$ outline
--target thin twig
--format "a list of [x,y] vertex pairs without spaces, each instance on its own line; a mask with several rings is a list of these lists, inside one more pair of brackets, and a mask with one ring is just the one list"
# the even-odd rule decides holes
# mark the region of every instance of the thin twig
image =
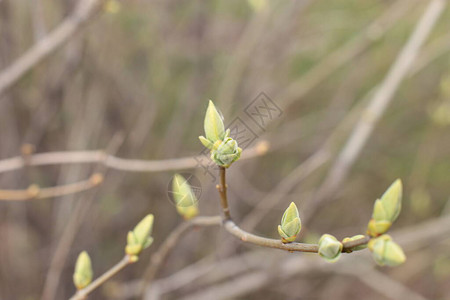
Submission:
[[[284,243],[279,239],[272,239],[258,236],[254,234],[245,231],[237,226],[231,219],[230,211],[228,206],[226,176],[226,169],[223,167],[219,167],[220,179],[220,183],[217,187],[221,198],[221,204],[224,215],[224,228],[230,233],[242,241],[264,247],[275,248],[292,252],[296,251],[303,252],[310,252],[317,253],[319,248],[317,244],[295,243]],[[343,243],[343,247],[342,252],[351,252],[350,249],[357,246],[367,244],[370,239],[367,235],[365,237],[354,241]]]
[[[107,154],[102,150],[95,150],[91,151],[67,151],[30,154],[25,162],[22,156],[13,157],[8,159],[0,160],[0,173],[20,169],[26,166],[37,166],[67,164],[96,163],[103,165],[108,168],[117,170],[135,172],[156,172],[176,170],[189,169],[199,166],[205,158],[203,155],[173,159],[153,160],[127,159]],[[244,150],[240,159],[247,159],[263,155],[269,150],[269,144],[267,141],[259,141],[254,147]]]
[[[207,275],[214,270],[221,270],[226,266],[232,265],[236,259],[247,266],[232,274],[231,278],[236,278],[241,273],[247,272],[253,268],[261,269],[264,264],[261,263],[261,257],[269,258],[264,252],[268,250],[264,250],[254,259],[250,259],[254,256],[254,251],[236,255],[223,261],[215,261],[209,264],[203,263],[195,263],[176,273],[154,282],[153,287],[159,289],[161,294],[169,293],[182,288],[193,282],[198,282],[198,279]],[[450,214],[442,217],[428,221],[421,222],[412,227],[410,226],[403,229],[393,231],[391,234],[396,241],[408,252],[417,251],[424,247],[429,247],[438,241],[442,241],[442,237],[446,237],[450,232]],[[141,282],[131,281],[118,286],[114,291],[119,299],[131,298],[139,296],[136,288]],[[318,270],[319,265],[323,265],[317,261],[306,259],[302,256],[287,256],[289,257],[280,259],[276,265],[283,264],[285,259],[291,261],[295,259],[296,263],[288,263],[293,266],[313,265],[312,269]],[[328,272],[338,269],[346,265],[345,261],[343,264],[338,262],[338,268],[328,268]],[[290,274],[291,277],[299,272],[294,271],[295,274]],[[256,289],[262,287],[258,283]],[[270,255],[270,260],[274,257]],[[340,259],[346,259],[345,256]]]
[[227,194],[226,173],[226,168],[222,167],[219,167],[220,181],[220,185],[219,183],[216,187],[220,195],[221,201],[221,205],[224,216],[224,220],[230,220],[231,218],[230,212],[228,204]]
[[[41,153],[24,156],[16,157],[0,161],[0,173],[18,169],[28,166],[35,166],[59,164],[92,163],[98,163],[106,168],[125,171],[144,172],[153,172],[175,170],[194,168],[200,165],[200,161],[205,157],[189,157],[176,159],[162,160],[136,160],[119,158],[112,155],[108,155],[103,151],[97,151],[56,152]],[[12,190],[0,190],[0,201],[4,200],[9,201],[21,201],[35,199],[41,199],[57,197],[76,193],[88,190],[97,186],[104,180],[100,173],[95,173],[89,179],[74,183],[63,185],[42,188],[33,183],[28,189]],[[262,155],[266,153],[268,149],[268,142],[262,141],[254,147],[244,151],[242,159],[246,159]]]
[[331,271],[338,274],[344,274],[353,276],[372,289],[382,295],[393,300],[401,299],[416,300],[426,300],[426,298],[385,274],[375,269],[367,263],[360,263],[355,269],[355,265],[350,266],[344,266],[341,268],[335,268]]
[[82,289],[77,291],[70,299],[71,300],[83,300],[93,291],[104,283],[123,269],[128,265],[132,263],[133,263],[128,255],[125,255],[121,261],[120,261],[110,269],[103,274],[86,287]]
[[[242,241],[264,247],[273,248],[284,250],[292,252],[296,251],[299,252],[308,252],[317,253],[319,248],[317,244],[295,243],[297,242],[289,243],[284,243],[279,239],[272,239],[258,236],[247,232],[238,227],[232,220],[228,220],[224,222],[224,228],[230,233],[234,236],[238,238]],[[370,238],[366,235],[365,237],[351,242],[343,243],[343,248],[342,252],[346,253],[352,248],[361,245],[367,244]]]
[[73,194],[88,190],[97,186],[102,183],[103,179],[103,175],[99,173],[94,173],[89,179],[73,183],[51,187],[42,188],[34,184],[28,188],[23,190],[0,190],[0,200],[13,201],[22,201],[36,199],[43,199],[47,198],[60,197],[66,195]]

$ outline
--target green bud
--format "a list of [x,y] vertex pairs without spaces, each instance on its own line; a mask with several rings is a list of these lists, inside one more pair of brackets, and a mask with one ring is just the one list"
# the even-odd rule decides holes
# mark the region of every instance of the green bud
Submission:
[[186,220],[189,220],[197,216],[199,212],[198,209],[198,207],[196,206],[185,207],[177,206],[176,208],[178,213]]
[[337,240],[334,236],[327,234],[323,234],[319,241],[319,247],[318,254],[329,262],[336,262],[339,258],[341,254],[343,247],[342,243]]
[[175,175],[172,181],[172,188],[174,200],[177,208],[178,213],[183,216],[186,220],[190,219],[198,215],[198,200],[193,192],[191,187],[187,180],[180,174],[175,174]]
[[154,218],[153,214],[149,214],[142,220],[137,224],[133,231],[128,232],[127,239],[127,243],[125,251],[128,255],[138,255],[144,249],[150,246],[154,239],[150,235],[152,230]]
[[[353,241],[359,240],[365,237],[364,235],[355,235],[355,236],[343,238],[342,243],[345,243]],[[349,250],[354,251],[362,250],[366,248],[367,248],[367,244],[363,244],[352,248]]]
[[390,221],[377,221],[373,219],[371,219],[368,224],[368,228],[367,232],[369,236],[375,237],[388,231],[392,224]]
[[369,222],[368,229],[368,234],[372,236],[377,236],[386,232],[397,218],[401,210],[402,190],[402,184],[400,179],[397,179],[386,191],[382,196],[381,199],[377,199],[374,204],[374,207],[371,221]]
[[285,243],[293,242],[296,238],[298,234],[301,230],[301,221],[299,216],[298,209],[293,201],[285,211],[282,217],[281,221],[281,225],[278,225],[278,233],[282,238],[282,242]]
[[[397,179],[387,190],[382,196],[380,201],[383,207],[383,211],[380,216],[381,219],[386,219],[382,217],[384,217],[388,220],[392,222],[396,220],[399,215],[401,210],[402,192],[402,183],[400,179]],[[375,220],[379,220],[378,216],[376,215],[375,210],[373,217]],[[382,215],[385,214],[385,216]]]
[[213,102],[210,99],[206,113],[204,123],[204,128],[207,141],[208,139],[212,144],[218,140],[223,140],[225,136],[225,131],[223,122],[222,117],[217,110]]
[[93,275],[92,267],[90,258],[87,252],[85,251],[84,251],[80,253],[76,262],[75,269],[73,276],[73,282],[77,289],[82,289],[89,285],[92,281]]
[[369,241],[368,246],[369,250],[373,252],[373,257],[377,264],[381,265],[381,266],[385,265],[390,266],[397,266],[405,262],[406,257],[401,247],[396,243],[392,239],[389,235],[385,234],[377,238],[373,239]]
[[213,143],[209,140],[202,136],[199,136],[199,139],[204,146],[209,149],[212,149],[214,144],[215,143]]
[[230,138],[226,138],[224,141],[217,145],[217,149],[213,149],[211,152],[211,159],[218,165],[226,168],[230,166],[234,162],[239,159],[242,152],[242,149],[238,147],[237,143],[234,139]]

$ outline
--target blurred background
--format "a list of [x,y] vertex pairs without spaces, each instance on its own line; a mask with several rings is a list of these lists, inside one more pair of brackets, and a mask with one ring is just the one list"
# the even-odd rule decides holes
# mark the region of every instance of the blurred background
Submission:
[[[155,214],[154,244],[143,253],[138,263],[128,267],[91,295],[91,299],[162,299],[450,299],[450,133],[450,10],[444,1],[402,0],[250,0],[166,1],[0,0],[0,77],[3,81],[11,75],[10,67],[35,44],[46,40],[61,23],[75,25],[75,30],[65,32],[65,43],[57,44],[49,55],[38,60],[5,88],[0,88],[0,171],[0,260],[0,299],[68,299],[75,291],[72,281],[73,268],[79,251],[88,250],[97,277],[122,258],[127,232],[148,213]],[[100,163],[70,163],[71,156],[63,163],[40,166],[26,165],[31,152],[103,150],[122,159],[157,160],[191,157],[205,152],[197,137],[203,134],[203,119],[209,98],[214,100],[241,146],[253,157],[237,161],[228,171],[229,198],[233,219],[247,231],[278,239],[277,228],[283,212],[292,200],[298,205],[304,226],[298,240],[315,243],[323,232],[341,238],[365,232],[374,202],[396,178],[402,178],[404,186],[403,210],[391,233],[406,252],[408,262],[397,268],[377,267],[367,251],[344,256],[337,264],[326,264],[315,254],[291,253],[240,243],[217,225],[184,232],[144,293],[139,288],[153,253],[182,221],[168,195],[168,187],[175,170],[194,175],[201,190],[199,202],[201,215],[220,215],[219,198],[216,190],[217,172],[203,160],[184,167],[171,160],[162,163],[163,168],[139,171],[111,169]],[[441,11],[396,89],[374,123],[369,106],[424,13],[433,2],[441,3]],[[37,186],[47,188],[82,182],[79,191],[20,201],[11,198],[27,198]],[[349,159],[342,156],[355,129],[372,123],[373,129]],[[101,185],[92,184],[92,174],[99,171],[105,178]],[[93,8],[83,9],[84,2],[93,4]]]

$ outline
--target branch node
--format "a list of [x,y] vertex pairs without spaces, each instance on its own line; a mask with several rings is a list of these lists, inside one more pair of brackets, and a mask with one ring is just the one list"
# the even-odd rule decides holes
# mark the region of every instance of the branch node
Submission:
[[40,187],[36,184],[32,184],[27,188],[26,192],[29,197],[30,198],[34,198],[38,197],[38,196],[40,192]]
[[30,165],[31,155],[35,153],[35,146],[31,144],[26,144],[28,143],[21,145],[20,151],[23,161],[23,162],[25,166],[29,166]]
[[99,173],[94,173],[90,178],[89,180],[92,185],[95,186],[101,184],[103,182],[104,178],[103,174]]

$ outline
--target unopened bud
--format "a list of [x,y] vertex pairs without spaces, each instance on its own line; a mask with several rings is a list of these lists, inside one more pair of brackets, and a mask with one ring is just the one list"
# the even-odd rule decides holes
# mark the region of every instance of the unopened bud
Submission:
[[339,258],[342,252],[343,247],[342,243],[337,240],[334,236],[327,234],[323,234],[319,241],[319,245],[318,254],[329,262],[336,262]]
[[372,217],[368,225],[368,234],[372,236],[377,236],[386,232],[397,218],[401,210],[402,190],[402,183],[398,178],[386,191],[381,198],[376,200],[374,206]]
[[405,262],[406,257],[401,247],[396,243],[392,239],[389,235],[385,234],[368,242],[368,246],[369,250],[373,252],[373,257],[377,264],[381,265],[381,266],[385,265],[390,266],[397,266]]
[[211,159],[218,165],[226,168],[230,166],[234,162],[240,158],[242,151],[242,149],[238,147],[237,143],[234,139],[230,138],[226,138],[223,142],[221,142],[217,148],[211,152]]
[[89,285],[92,281],[93,275],[92,267],[90,258],[87,252],[85,251],[84,251],[80,253],[76,262],[75,269],[73,276],[73,282],[77,289],[82,289]]
[[210,141],[213,145],[217,140],[223,140],[225,136],[225,131],[223,122],[222,117],[217,110],[213,102],[210,99],[208,106],[205,117],[204,122],[204,128],[206,139]]
[[301,230],[301,221],[299,216],[298,209],[293,201],[285,211],[282,217],[281,221],[281,225],[278,225],[278,232],[282,239],[283,244],[284,243],[294,242],[298,234]]
[[137,224],[133,231],[129,231],[127,237],[127,244],[125,250],[127,254],[132,256],[135,255],[139,255],[142,250],[150,246],[154,239],[150,235],[152,230],[154,217],[151,213],[142,220]]
[[179,174],[175,174],[175,175],[172,181],[172,187],[173,195],[177,210],[179,214],[183,216],[187,220],[188,220],[198,215],[198,200],[193,192],[191,187],[187,180],[183,176]]

